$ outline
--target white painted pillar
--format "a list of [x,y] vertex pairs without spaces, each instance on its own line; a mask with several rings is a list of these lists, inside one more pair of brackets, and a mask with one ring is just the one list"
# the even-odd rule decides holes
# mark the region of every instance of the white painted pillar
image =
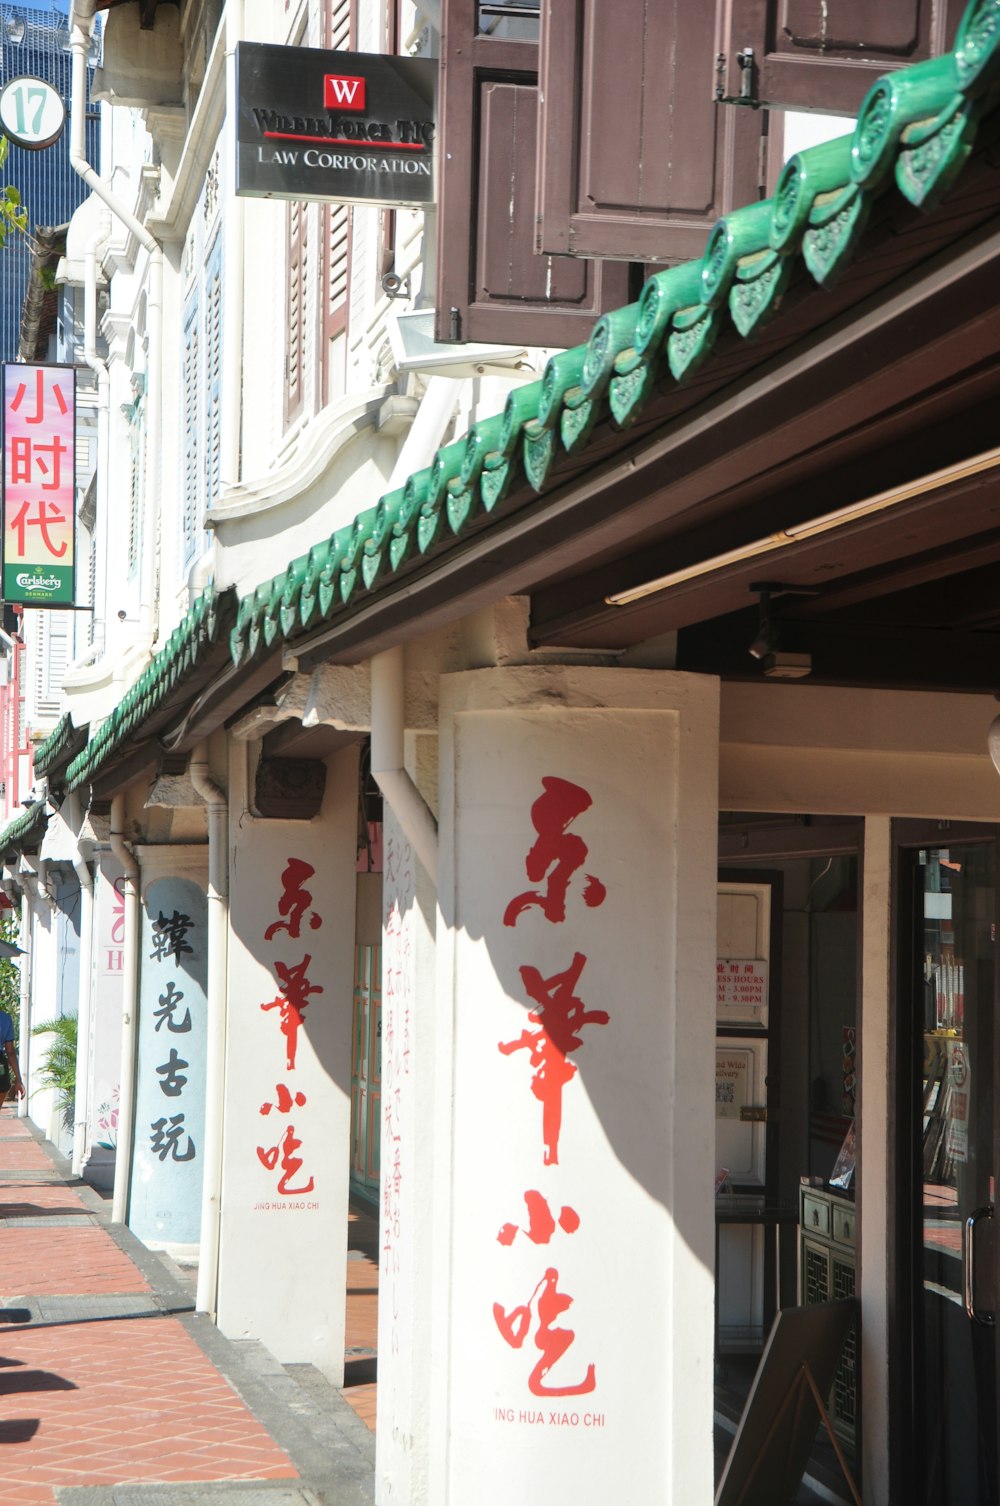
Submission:
[[[429,1042],[434,1086],[429,1105],[418,1099],[409,1165],[432,1218],[409,1229],[383,1221],[382,1250],[405,1282],[430,1269],[430,1321],[424,1367],[410,1366],[414,1418],[427,1417],[426,1479],[378,1476],[379,1506],[402,1499],[414,1506],[540,1506],[557,1500],[596,1506],[621,1497],[673,1506],[710,1506],[713,1492],[713,1085],[718,686],[707,678],[670,673],[553,667],[472,672],[442,677],[440,706],[440,830],[436,997],[415,999],[419,1071]],[[379,1348],[380,1385],[404,1386],[396,1358]],[[390,1186],[394,1165],[383,1137],[382,1184]]]
[[354,746],[329,759],[321,814],[311,820],[260,819],[249,810],[247,745],[232,742],[230,768],[231,825],[229,993],[217,1322],[226,1337],[260,1339],[280,1361],[314,1363],[337,1385],[343,1382],[350,1129],[351,1050],[356,880],[358,751]]
[[91,1036],[87,1098],[89,1119],[86,1140],[85,1178],[104,1189],[113,1185],[119,1119],[122,1040],[122,1011],[125,933],[125,875],[115,855],[102,851],[95,875],[94,999],[91,1014]]
[[199,1244],[205,1143],[208,930],[207,907],[207,847],[202,844],[162,844],[136,847],[141,875],[140,942],[134,1124],[128,1217],[129,1228],[148,1245],[182,1256],[196,1253]]
[[431,1187],[435,1027],[435,929],[436,891],[387,803],[384,807],[381,1107],[378,1375],[376,1443],[376,1500],[424,1502],[428,1467],[428,1363],[432,1332],[432,1261],[413,1259],[414,1252],[430,1250],[433,1239]]
[[889,1302],[895,1279],[888,1266],[889,1152],[889,1092],[892,1055],[891,1043],[890,972],[892,845],[890,817],[869,815],[865,823],[862,923],[862,982],[860,1052],[860,1115],[862,1159],[859,1180],[861,1246],[858,1295],[861,1301],[862,1323],[860,1361],[864,1424],[863,1431],[862,1496],[870,1506],[887,1506],[888,1494]]

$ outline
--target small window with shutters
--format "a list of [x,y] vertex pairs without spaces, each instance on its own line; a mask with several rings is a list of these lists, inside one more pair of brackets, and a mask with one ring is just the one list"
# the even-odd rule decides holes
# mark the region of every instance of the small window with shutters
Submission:
[[803,0],[718,0],[717,95],[726,100],[854,116],[871,84],[884,72],[938,55],[951,49],[965,0]]
[[539,137],[538,44],[538,0],[443,0],[439,105],[439,211],[436,339],[565,347],[582,341],[598,315],[627,301],[630,277],[625,267],[535,253],[536,157]]

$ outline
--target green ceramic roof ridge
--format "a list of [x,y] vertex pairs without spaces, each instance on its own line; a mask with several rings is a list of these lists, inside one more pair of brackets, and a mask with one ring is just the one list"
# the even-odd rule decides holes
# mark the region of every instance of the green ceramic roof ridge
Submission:
[[109,717],[104,720],[82,750],[70,763],[66,772],[66,788],[71,791],[85,782],[124,745],[163,704],[167,697],[186,676],[197,667],[205,652],[218,638],[224,605],[235,602],[236,592],[230,587],[218,592],[211,582],[168,637],[165,644],[126,693]]
[[33,769],[36,775],[44,778],[59,759],[72,744],[76,733],[81,730],[74,725],[71,714],[65,712],[49,736],[39,743],[34,750]]
[[0,855],[13,846],[27,843],[36,836],[41,836],[47,827],[48,813],[44,802],[37,802],[32,804],[7,824],[0,832]]
[[[550,357],[541,379],[510,391],[503,412],[477,421],[468,432],[438,449],[430,464],[240,600],[228,644],[237,669],[280,640],[292,640],[419,569],[423,560],[483,525],[484,514],[500,515],[522,476],[540,494],[560,453],[580,453],[599,421],[609,415],[622,431],[637,420],[654,389],[671,380],[683,385],[710,358],[719,334],[727,326],[748,341],[777,313],[793,277],[829,287],[851,263],[876,201],[894,190],[919,209],[933,209],[952,185],[972,150],[980,122],[997,106],[1000,89],[1000,0],[970,0],[958,29],[954,50],[941,57],[884,75],[874,83],[862,103],[853,132],[795,154],[784,166],[774,196],[736,210],[713,225],[702,257],[653,275],[637,302],[599,318],[587,342]],[[69,768],[70,786],[83,782],[141,723],[166,692],[168,644]]]

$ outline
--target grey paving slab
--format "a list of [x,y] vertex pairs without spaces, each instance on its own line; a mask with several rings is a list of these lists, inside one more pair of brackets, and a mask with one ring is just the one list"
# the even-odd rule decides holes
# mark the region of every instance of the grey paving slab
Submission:
[[311,1490],[296,1483],[276,1486],[272,1481],[256,1484],[219,1482],[178,1485],[155,1485],[75,1488],[60,1488],[55,1491],[57,1500],[67,1506],[322,1506],[321,1500]]
[[34,1215],[26,1216],[13,1213],[0,1216],[0,1224],[15,1226],[19,1229],[43,1228],[47,1229],[81,1227],[94,1227],[94,1219],[89,1213],[79,1214],[68,1214]]
[[44,1169],[21,1169],[1,1168],[0,1177],[5,1182],[32,1182],[49,1185],[56,1184],[62,1185],[66,1184],[66,1178],[57,1172]]
[[[147,1294],[124,1294],[12,1296],[4,1301],[0,1313],[7,1310],[27,1310],[31,1312],[30,1322],[37,1325],[113,1318],[162,1317],[167,1312],[175,1312]],[[179,1309],[190,1312],[193,1306],[189,1303]]]

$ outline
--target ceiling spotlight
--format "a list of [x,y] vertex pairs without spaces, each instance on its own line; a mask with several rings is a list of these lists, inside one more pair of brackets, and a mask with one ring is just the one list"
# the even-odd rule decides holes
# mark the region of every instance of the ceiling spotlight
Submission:
[[781,647],[781,625],[771,619],[771,595],[786,588],[770,582],[763,582],[750,587],[759,593],[759,611],[758,632],[748,648],[749,654],[760,662],[765,677],[780,679],[795,679],[808,677],[812,670],[812,662],[810,653],[791,652]]
[[772,588],[770,584],[762,584],[750,588],[759,592],[758,610],[759,614],[757,634],[748,647],[749,654],[756,659],[762,660],[777,648],[779,640],[779,632],[777,626],[771,621],[770,610],[770,600]]
[[766,617],[762,617],[759,631],[749,646],[748,651],[751,656],[758,660],[763,660],[772,655],[779,645],[779,632],[777,626]]

